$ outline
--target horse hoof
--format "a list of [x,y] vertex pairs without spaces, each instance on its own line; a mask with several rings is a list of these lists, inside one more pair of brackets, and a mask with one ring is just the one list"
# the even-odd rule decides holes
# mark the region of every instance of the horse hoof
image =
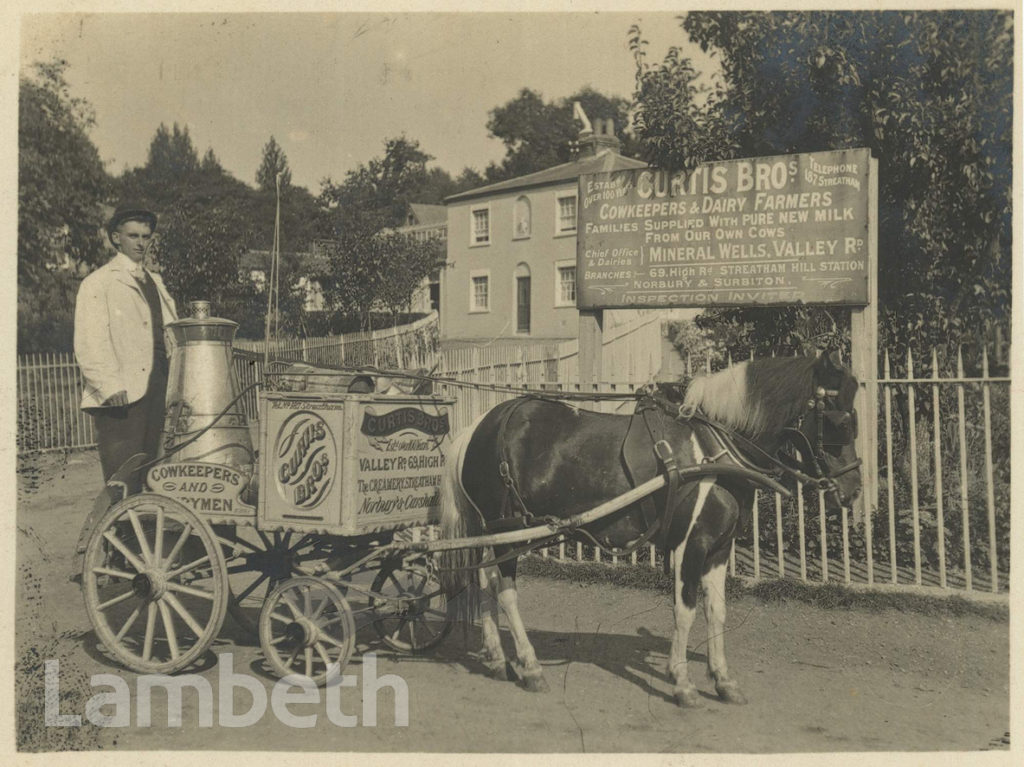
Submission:
[[723,702],[732,704],[743,705],[748,702],[746,696],[740,691],[738,683],[733,682],[722,683],[716,684],[716,691],[719,697]]
[[523,677],[523,684],[525,689],[531,692],[540,693],[549,692],[549,687],[545,678],[540,674],[534,675],[527,675]]
[[696,688],[692,688],[679,689],[675,690],[674,695],[675,700],[678,706],[682,708],[697,708],[700,704],[700,696]]
[[505,660],[498,662],[485,662],[486,673],[493,679],[500,681],[508,681],[513,678],[510,670],[509,665]]

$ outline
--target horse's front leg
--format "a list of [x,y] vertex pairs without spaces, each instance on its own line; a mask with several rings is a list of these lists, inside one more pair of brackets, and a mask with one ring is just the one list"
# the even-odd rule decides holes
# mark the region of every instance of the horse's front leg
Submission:
[[706,550],[697,544],[689,545],[692,532],[697,524],[714,482],[713,480],[704,480],[699,483],[690,520],[682,540],[673,550],[673,563],[674,586],[673,590],[675,627],[668,665],[669,672],[675,682],[673,692],[677,704],[683,707],[693,707],[699,704],[699,693],[689,677],[687,653],[689,632],[695,617],[697,597]]
[[704,595],[705,613],[708,630],[708,672],[715,683],[716,692],[723,701],[730,703],[744,704],[748,701],[740,690],[737,682],[729,678],[725,654],[726,597],[725,593],[727,549],[713,563],[701,581]]
[[498,601],[508,620],[510,632],[514,640],[519,667],[517,671],[526,689],[533,692],[545,692],[549,689],[534,649],[528,638],[518,607],[518,596],[516,586],[516,564],[514,560],[501,566],[501,575],[499,581]]
[[694,707],[699,705],[699,693],[689,677],[688,662],[688,636],[696,614],[697,582],[691,577],[687,577],[683,570],[683,555],[685,541],[673,550],[674,596],[674,619],[675,624],[669,660],[669,672],[674,681],[673,694],[678,705],[682,707]]

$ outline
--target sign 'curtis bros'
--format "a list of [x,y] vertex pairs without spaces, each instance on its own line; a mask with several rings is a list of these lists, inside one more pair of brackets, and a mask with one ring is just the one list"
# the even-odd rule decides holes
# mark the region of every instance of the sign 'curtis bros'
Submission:
[[868,172],[870,159],[868,150],[859,149],[718,162],[701,165],[690,172],[671,173],[647,168],[586,175],[580,178],[579,233],[577,257],[578,307],[584,309],[654,306],[771,305],[802,303],[859,305],[867,303]]

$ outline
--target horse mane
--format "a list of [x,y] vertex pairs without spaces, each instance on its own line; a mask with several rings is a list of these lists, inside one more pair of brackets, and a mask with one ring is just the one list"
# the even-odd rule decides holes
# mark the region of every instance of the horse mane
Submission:
[[807,407],[807,401],[813,394],[815,357],[784,357],[760,359],[739,363],[719,372],[695,378],[688,388],[684,400],[684,406],[698,409],[711,418],[753,440],[779,432]]

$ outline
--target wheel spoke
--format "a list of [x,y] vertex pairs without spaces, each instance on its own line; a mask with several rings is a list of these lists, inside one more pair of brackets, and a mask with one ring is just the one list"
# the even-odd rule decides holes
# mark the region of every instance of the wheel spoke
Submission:
[[414,622],[416,623],[424,628],[430,636],[431,638],[435,638],[439,635],[431,627],[427,621],[426,621],[421,617]]
[[294,618],[300,618],[302,614],[298,607],[293,602],[287,593],[281,593],[281,600],[288,608],[292,613]]
[[164,509],[162,505],[157,507],[155,539],[153,554],[154,566],[160,568],[163,563],[162,559],[163,541],[164,529],[163,531],[164,515]]
[[140,552],[143,559],[147,564],[154,564],[153,555],[149,547],[149,544],[138,518],[138,513],[134,510],[129,510],[128,514],[131,525],[136,535],[137,540],[139,544]]
[[329,669],[333,662],[330,658],[324,647],[322,642],[319,641],[315,643],[315,648],[320,657],[323,661],[327,669]]
[[305,545],[311,540],[312,536],[308,535],[304,535],[296,544],[288,549],[288,553],[293,553],[300,548]]
[[184,545],[188,537],[190,537],[193,529],[191,523],[186,522],[179,537],[172,550],[164,560],[165,563],[170,564],[177,556]]
[[173,618],[167,605],[164,601],[160,601],[158,604],[167,639],[169,646],[172,659],[177,659],[180,654],[176,634],[173,623]]
[[270,540],[262,530],[257,529],[256,532],[260,538],[264,545],[265,549],[270,549],[274,547]]
[[236,596],[236,601],[240,603],[249,596],[265,581],[270,577],[267,573],[262,573],[260,577],[246,588],[246,589]]
[[137,572],[143,572],[146,568],[145,564],[136,557],[119,538],[109,530],[103,533],[103,537],[121,553],[132,566],[136,568]]
[[135,574],[125,572],[106,567],[95,567],[90,571],[95,575],[104,575],[125,580],[130,580],[134,578]]
[[313,653],[311,647],[306,647],[304,651],[305,669],[305,675],[308,677],[312,677]]
[[345,650],[346,644],[345,642],[327,634],[323,634],[322,637],[323,641],[334,645]]
[[152,647],[155,630],[155,624],[157,609],[155,602],[148,603],[147,619],[142,658],[144,662],[149,661],[152,651]]
[[306,585],[302,590],[303,598],[303,615],[309,615],[312,611],[312,598],[310,586]]
[[99,605],[98,608],[101,612],[113,606],[121,603],[135,596],[134,591],[130,589],[121,594]]
[[276,620],[282,623],[289,624],[293,621],[293,618],[288,616],[282,615],[276,612],[272,612],[270,615],[271,620]]
[[172,609],[176,612],[195,634],[197,638],[201,638],[204,630],[173,594],[166,593],[164,598]]
[[391,635],[391,639],[394,641],[398,641],[400,634],[402,630],[408,623],[407,619],[403,618],[399,618],[399,624],[395,631]]
[[130,615],[123,626],[118,632],[114,638],[119,642],[124,637],[141,613],[142,605],[139,605]]
[[284,665],[290,669],[292,665],[297,658],[300,647],[296,646],[286,660]]
[[167,590],[190,595],[195,597],[213,601],[215,597],[215,593],[177,583],[170,582],[166,584]]
[[211,557],[207,554],[202,557],[167,573],[166,576],[168,579],[173,578],[197,568],[200,566],[209,562]]
[[310,616],[310,621],[316,621],[323,613],[327,606],[333,604],[333,603],[329,596],[325,595],[314,612]]

